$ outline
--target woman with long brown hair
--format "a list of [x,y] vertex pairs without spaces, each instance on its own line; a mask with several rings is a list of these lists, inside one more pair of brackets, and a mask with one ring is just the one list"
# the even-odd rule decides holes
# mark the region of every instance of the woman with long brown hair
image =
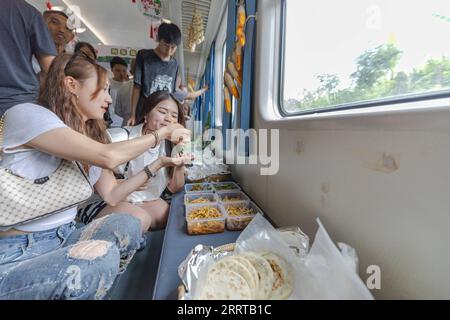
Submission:
[[[112,172],[115,167],[132,159],[158,144],[160,140],[168,139],[174,142],[190,140],[190,132],[178,124],[171,124],[132,141],[107,144],[103,115],[112,99],[108,95],[107,71],[83,54],[63,54],[56,57],[50,68],[44,89],[37,104],[28,103],[15,106],[6,112],[4,120],[2,160],[1,166],[9,172],[28,180],[43,181],[57,171],[63,159],[80,162],[88,173],[90,182],[96,190],[109,204],[114,205],[146,183],[164,165],[181,165],[187,158],[167,159],[145,167],[143,171],[121,184],[117,184]],[[118,273],[123,271],[128,262],[141,244],[143,231],[148,229],[138,214],[127,212],[109,215],[81,229],[75,229],[76,206],[53,214],[9,227],[0,226],[0,299],[101,299],[107,293]]]

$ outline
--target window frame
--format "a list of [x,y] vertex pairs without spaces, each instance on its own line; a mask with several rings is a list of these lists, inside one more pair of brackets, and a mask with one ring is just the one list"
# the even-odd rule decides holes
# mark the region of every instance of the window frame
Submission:
[[450,96],[450,88],[426,93],[414,93],[393,97],[375,99],[364,101],[358,101],[307,110],[296,112],[287,112],[284,106],[284,93],[285,71],[286,29],[287,0],[281,0],[279,35],[280,42],[279,49],[279,60],[280,66],[278,82],[278,96],[275,100],[278,106],[278,112],[282,118],[286,118],[302,116],[314,114],[321,114],[341,111],[393,105],[397,106],[402,104],[449,98]]
[[225,8],[221,20],[217,34],[215,38],[216,43],[215,54],[216,59],[215,72],[215,99],[215,127],[220,129],[223,125],[223,112],[224,108],[223,89],[224,84],[223,81],[223,75],[224,71],[223,67],[223,63],[224,55],[226,58],[226,52],[223,51],[226,45],[227,27],[227,13],[229,9]]

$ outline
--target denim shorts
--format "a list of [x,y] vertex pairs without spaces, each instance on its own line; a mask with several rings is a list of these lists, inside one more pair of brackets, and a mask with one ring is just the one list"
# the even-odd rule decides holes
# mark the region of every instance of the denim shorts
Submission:
[[0,238],[0,300],[23,299],[103,299],[112,285],[117,275],[123,272],[134,254],[142,245],[141,225],[139,220],[131,215],[123,214],[113,214],[97,220],[87,226],[77,229],[74,222],[50,230],[22,235]]

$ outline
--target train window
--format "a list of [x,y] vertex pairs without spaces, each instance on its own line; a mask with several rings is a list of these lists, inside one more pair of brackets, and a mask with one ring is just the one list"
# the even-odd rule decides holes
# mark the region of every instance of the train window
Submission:
[[402,0],[348,0],[344,3],[340,1],[318,0],[314,1],[300,0],[285,0],[281,2],[283,7],[282,32],[282,63],[280,97],[281,112],[285,115],[303,114],[342,109],[382,105],[447,96],[450,90],[450,2],[441,0],[414,1]]

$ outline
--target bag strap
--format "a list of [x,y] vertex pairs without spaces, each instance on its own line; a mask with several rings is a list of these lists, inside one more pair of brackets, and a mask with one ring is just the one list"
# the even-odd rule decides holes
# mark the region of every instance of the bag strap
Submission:
[[0,119],[0,160],[2,159],[3,141],[3,133],[4,127],[5,115],[3,115]]
[[[128,161],[124,169],[124,173],[125,175],[128,171],[130,163],[130,161]],[[123,131],[124,129],[127,134],[127,142],[129,139],[130,135],[130,131],[126,128],[122,127]]]
[[[3,141],[3,135],[5,119],[5,113],[0,119],[0,161],[2,158],[2,153],[3,147],[2,149]],[[34,184],[42,184],[46,183],[49,179],[49,177],[47,176],[42,178],[34,180]],[[89,182],[89,181],[88,177],[80,163],[76,162],[75,162],[78,168],[81,172],[87,181]],[[129,136],[129,131],[125,129],[127,132]],[[61,162],[60,166],[64,164],[62,163]],[[67,160],[61,160],[64,161],[69,161]]]

